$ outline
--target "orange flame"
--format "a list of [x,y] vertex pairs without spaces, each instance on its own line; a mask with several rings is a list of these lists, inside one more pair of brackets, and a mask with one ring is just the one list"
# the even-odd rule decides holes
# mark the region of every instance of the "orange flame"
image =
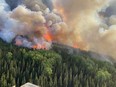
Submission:
[[48,33],[47,31],[46,35],[45,33],[43,37],[46,39],[44,40],[47,40],[49,42],[53,41],[52,40],[52,36],[49,31]]
[[32,46],[32,49],[46,49],[45,44],[42,45],[38,43],[38,44]]
[[78,45],[77,44],[73,44],[74,49],[75,48],[78,48]]
[[20,40],[16,40],[15,45],[20,46],[22,45],[22,41]]
[[37,45],[33,45],[32,47],[33,49],[37,49]]

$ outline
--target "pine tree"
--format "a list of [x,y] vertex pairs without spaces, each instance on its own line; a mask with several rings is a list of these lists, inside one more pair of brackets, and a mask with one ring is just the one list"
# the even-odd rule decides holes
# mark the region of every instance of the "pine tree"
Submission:
[[57,75],[55,73],[54,80],[54,87],[57,87]]
[[1,82],[0,80],[1,83],[1,87],[7,87],[7,83],[4,73],[1,78]]

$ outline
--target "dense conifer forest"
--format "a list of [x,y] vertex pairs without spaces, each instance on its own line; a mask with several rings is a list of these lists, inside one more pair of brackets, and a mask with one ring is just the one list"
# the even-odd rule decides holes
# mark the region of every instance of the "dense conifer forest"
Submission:
[[27,82],[30,82],[34,84],[38,85],[42,87],[116,87],[116,64],[115,64],[108,62],[97,60],[93,58],[92,58],[86,54],[82,53],[84,54],[71,55],[73,54],[67,52],[67,50],[59,50],[59,51],[55,49],[53,50],[37,50],[29,49],[21,47],[18,47],[11,44],[7,44],[0,40],[0,87],[11,87],[15,85],[17,86],[15,87],[19,87],[23,84]]

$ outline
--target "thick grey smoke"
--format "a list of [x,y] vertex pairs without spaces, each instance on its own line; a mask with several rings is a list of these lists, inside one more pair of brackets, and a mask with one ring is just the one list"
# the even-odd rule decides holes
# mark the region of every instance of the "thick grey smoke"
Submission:
[[51,10],[53,10],[53,5],[52,0],[42,0],[43,3]]
[[110,6],[106,9],[104,15],[108,17],[113,16],[111,15],[116,15],[116,0],[112,0],[112,2],[110,2]]
[[11,10],[17,7],[17,6],[19,2],[20,1],[22,0],[3,0],[7,2]]
[[[50,9],[51,11],[53,8],[52,0],[32,0],[34,1],[30,0],[5,0],[9,5],[11,10],[12,10],[18,6],[19,5],[24,4],[24,5],[28,7],[26,8],[36,8],[36,5],[39,5],[40,7],[40,5],[45,7],[45,5]],[[46,4],[44,5],[42,4]]]

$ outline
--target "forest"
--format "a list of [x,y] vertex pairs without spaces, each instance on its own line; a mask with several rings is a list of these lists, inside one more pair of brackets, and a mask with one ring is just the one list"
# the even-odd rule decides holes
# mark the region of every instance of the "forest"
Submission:
[[37,50],[31,49],[15,46],[12,44],[8,44],[1,40],[0,41],[0,87],[11,87],[15,85],[17,87],[19,87],[27,82],[30,82],[34,84],[38,85],[42,87],[116,87],[116,63],[113,63],[105,61],[101,61],[91,57],[92,56],[87,55],[87,53],[79,53],[74,55],[71,53],[67,52],[67,49],[63,49],[62,47],[62,51],[58,46],[54,46],[53,49],[49,50]]

